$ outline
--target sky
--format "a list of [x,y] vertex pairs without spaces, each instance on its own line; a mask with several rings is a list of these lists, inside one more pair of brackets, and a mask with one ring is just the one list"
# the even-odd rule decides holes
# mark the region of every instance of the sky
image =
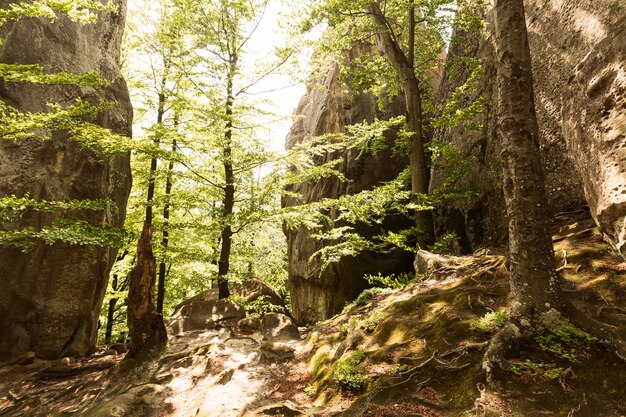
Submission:
[[[277,75],[268,78],[256,85],[251,90],[255,98],[267,100],[271,103],[269,108],[284,120],[273,123],[265,132],[260,132],[262,136],[267,138],[272,150],[277,151],[283,151],[286,137],[293,122],[292,115],[300,99],[306,93],[306,87],[301,83],[296,83],[286,75]],[[256,58],[260,59],[272,53],[274,47],[285,42],[285,35],[279,30],[280,6],[278,1],[270,0],[262,21],[248,45],[248,51],[252,59]],[[129,14],[134,10],[141,10],[147,0],[128,0]]]

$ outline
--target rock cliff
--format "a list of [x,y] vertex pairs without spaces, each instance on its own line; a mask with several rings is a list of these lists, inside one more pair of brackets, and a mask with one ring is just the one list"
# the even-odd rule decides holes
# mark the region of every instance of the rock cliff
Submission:
[[[6,246],[0,250],[0,276],[2,283],[0,300],[0,361],[13,357],[27,351],[33,351],[41,358],[52,358],[64,355],[83,355],[95,347],[99,312],[106,289],[109,272],[117,250],[82,246],[71,246],[58,243],[50,246],[39,245],[27,255]],[[23,112],[45,111],[47,103],[58,103],[63,106],[71,105],[78,96],[96,104],[101,100],[118,102],[116,106],[100,115],[97,123],[120,134],[131,136],[132,111],[125,82],[120,73],[120,49],[126,13],[126,0],[116,0],[117,12],[101,14],[95,23],[81,25],[61,16],[53,22],[46,19],[25,19],[5,25],[1,30],[3,44],[0,48],[0,63],[41,64],[48,73],[63,71],[79,74],[95,70],[111,85],[105,89],[19,84],[0,84],[0,98]],[[0,142],[0,196],[31,194],[32,198],[52,200],[109,198],[118,205],[116,210],[81,213],[76,216],[93,224],[123,225],[127,200],[131,184],[129,155],[125,154],[103,159],[90,151],[82,150],[57,132],[51,140],[27,140],[17,143]],[[56,215],[43,213],[25,216],[19,227],[33,226],[37,228],[50,223]],[[2,8],[13,1],[1,1]]]
[[[626,135],[626,119],[624,115],[626,80],[626,44],[619,38],[626,27],[626,5],[615,1],[598,1],[548,2],[532,0],[525,3],[534,76],[535,102],[538,118],[550,214],[578,209],[587,204],[609,242],[623,253],[626,240],[625,218],[626,212]],[[496,129],[496,114],[489,105],[481,120],[483,129],[439,130],[438,137],[456,144],[464,154],[474,156],[477,163],[461,183],[476,192],[475,197],[453,203],[442,209],[439,230],[454,231],[469,243],[468,249],[505,242],[507,228],[501,186],[500,153]],[[485,62],[485,77],[478,93],[493,100],[495,96],[495,52],[491,37],[473,36],[470,48],[453,48],[451,59],[461,56],[481,57]],[[454,73],[449,67],[439,97],[443,99],[467,78],[468,73]],[[436,186],[442,179],[435,174],[431,185]]]
[[[340,311],[346,301],[353,299],[368,285],[362,278],[364,274],[386,274],[411,270],[413,255],[402,251],[385,254],[365,253],[355,257],[347,257],[321,272],[321,261],[309,259],[323,244],[309,237],[305,229],[287,230],[289,266],[289,288],[291,296],[293,316],[299,321],[310,322],[325,319]],[[346,125],[402,114],[404,106],[399,98],[384,112],[378,111],[375,97],[369,94],[360,94],[352,99],[345,91],[345,86],[339,79],[339,68],[335,67],[328,74],[322,86],[310,89],[301,100],[295,114],[300,117],[295,123],[286,139],[287,149],[314,136],[329,133],[341,132]],[[374,155],[364,155],[358,158],[356,151],[348,151],[340,168],[351,182],[343,182],[335,178],[327,178],[315,183],[298,184],[290,190],[301,194],[302,199],[286,198],[282,205],[289,206],[316,201],[322,198],[333,198],[369,189],[382,182],[394,179],[408,164],[408,158],[394,157],[388,149]],[[410,220],[390,219],[383,226],[386,230],[410,227]],[[361,232],[372,237],[379,229],[358,226]]]
[[557,1],[545,3],[535,0],[527,5],[531,49],[535,53],[533,61],[537,87],[537,99],[544,107],[552,110],[551,115],[558,121],[568,150],[582,179],[586,199],[592,214],[607,241],[626,258],[626,43],[623,38],[626,28],[626,3],[616,0],[579,0],[572,2]]

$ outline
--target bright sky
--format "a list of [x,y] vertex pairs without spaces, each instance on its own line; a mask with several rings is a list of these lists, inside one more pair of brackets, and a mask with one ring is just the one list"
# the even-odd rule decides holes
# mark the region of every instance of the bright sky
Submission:
[[[250,93],[255,93],[256,98],[268,100],[271,102],[271,110],[285,119],[272,124],[267,132],[260,132],[263,138],[266,134],[273,151],[283,151],[286,136],[293,122],[288,116],[292,115],[300,99],[306,91],[306,87],[302,84],[293,85],[293,81],[288,76],[278,75],[267,78],[253,87]],[[272,53],[274,47],[284,42],[285,36],[279,31],[279,2],[270,0],[263,19],[254,36],[248,44],[248,51],[252,58],[262,58]],[[129,0],[129,14],[134,10],[141,10],[147,0]]]

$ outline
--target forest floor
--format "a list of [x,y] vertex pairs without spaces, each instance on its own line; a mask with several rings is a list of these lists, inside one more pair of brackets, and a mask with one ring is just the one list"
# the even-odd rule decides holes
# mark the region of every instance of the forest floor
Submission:
[[[541,335],[520,347],[508,358],[509,366],[498,374],[500,382],[496,388],[485,388],[481,360],[487,343],[506,317],[509,298],[507,266],[503,251],[492,249],[461,257],[435,257],[427,279],[396,291],[371,291],[344,313],[315,326],[300,339],[282,343],[294,351],[294,356],[264,355],[262,337],[258,333],[243,335],[232,329],[189,332],[171,339],[167,350],[158,358],[139,364],[107,349],[85,360],[64,359],[57,362],[26,358],[23,363],[0,368],[0,416],[190,416],[216,417],[264,415],[293,416],[524,416],[602,417],[626,416],[626,367],[605,344],[571,328]],[[554,221],[555,261],[564,275],[566,296],[592,317],[605,322],[626,333],[626,264],[602,239],[587,212],[560,217]]]

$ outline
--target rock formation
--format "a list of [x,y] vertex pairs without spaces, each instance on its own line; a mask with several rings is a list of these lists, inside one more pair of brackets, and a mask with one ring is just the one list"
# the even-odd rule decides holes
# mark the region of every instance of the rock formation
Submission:
[[[533,65],[535,98],[546,179],[549,214],[579,209],[587,203],[594,217],[611,243],[619,249],[624,243],[624,204],[626,200],[626,168],[624,151],[626,120],[623,115],[626,44],[617,39],[626,24],[625,6],[609,1],[594,2],[586,1],[544,3],[534,0],[525,4]],[[437,135],[456,144],[464,154],[477,158],[472,170],[463,180],[462,185],[475,191],[475,197],[450,204],[442,210],[440,230],[454,231],[468,244],[466,249],[503,243],[508,235],[501,188],[500,149],[496,131],[497,117],[493,108],[489,106],[481,119],[483,129],[440,130]],[[478,93],[490,99],[495,98],[495,50],[490,37],[473,36],[470,49],[453,48],[452,58],[465,55],[485,59],[485,75]],[[447,72],[440,94],[442,100],[457,86],[463,83],[468,74]],[[431,185],[436,186],[442,179],[435,174]]]
[[[567,154],[571,156],[582,179],[587,203],[606,240],[626,257],[626,43],[624,37],[626,26],[626,3],[614,0],[579,0],[571,2],[558,1],[546,3],[535,0],[528,3],[528,21],[536,84],[537,103],[558,125],[567,145]],[[564,171],[566,178],[572,174]]]
[[[320,242],[308,236],[307,230],[286,230],[289,262],[289,288],[291,296],[293,315],[297,321],[312,322],[325,319],[340,311],[344,304],[358,295],[367,286],[362,275],[379,273],[386,274],[411,270],[412,255],[402,251],[385,254],[366,253],[353,257],[346,257],[321,272],[321,260],[309,258],[323,246]],[[375,96],[368,94],[360,94],[353,99],[344,91],[346,87],[339,79],[340,68],[335,66],[328,74],[322,86],[311,88],[301,100],[295,113],[299,118],[292,127],[286,139],[287,149],[314,136],[330,133],[342,132],[345,126],[366,121],[373,121],[374,117],[382,118],[403,114],[403,102],[397,98],[383,114],[378,110]],[[357,151],[349,151],[343,156],[344,162],[339,168],[351,181],[346,183],[334,177],[323,179],[314,183],[304,183],[293,186],[290,190],[300,193],[301,198],[286,198],[283,202],[284,207],[313,202],[323,198],[333,198],[359,192],[395,178],[408,165],[408,158],[394,157],[389,149],[374,155],[362,155],[359,159]],[[408,219],[390,219],[383,227],[387,230],[410,227],[411,223]],[[359,226],[360,232],[372,236],[381,229],[368,228]],[[326,157],[322,163],[337,155]],[[359,54],[357,47],[352,53]]]
[[[0,278],[2,282],[0,303],[0,361],[28,351],[33,351],[41,358],[52,358],[64,355],[85,355],[95,346],[100,308],[106,290],[109,271],[115,259],[116,250],[84,246],[74,246],[59,243],[49,246],[41,244],[28,254],[4,246],[0,252]],[[1,30],[0,63],[41,64],[50,73],[62,71],[79,74],[95,70],[111,85],[104,89],[69,86],[46,86],[26,84],[0,84],[0,98],[21,111],[46,111],[46,103],[58,103],[62,106],[70,106],[78,96],[96,104],[101,100],[118,102],[113,108],[101,114],[97,123],[120,134],[131,136],[132,111],[125,82],[120,73],[120,49],[126,13],[126,0],[116,0],[117,12],[101,14],[95,23],[81,25],[61,16],[53,21],[45,19],[25,19],[5,25]],[[123,225],[127,200],[131,185],[129,154],[103,158],[90,151],[81,150],[59,133],[55,133],[53,139],[45,141],[36,139],[14,143],[0,142],[0,196],[31,194],[32,198],[52,200],[109,198],[117,205],[116,209],[76,213],[76,217],[97,225],[106,224],[119,227]],[[31,213],[15,226],[37,228],[51,223],[56,215],[48,213]],[[3,7],[12,2],[2,1]]]

